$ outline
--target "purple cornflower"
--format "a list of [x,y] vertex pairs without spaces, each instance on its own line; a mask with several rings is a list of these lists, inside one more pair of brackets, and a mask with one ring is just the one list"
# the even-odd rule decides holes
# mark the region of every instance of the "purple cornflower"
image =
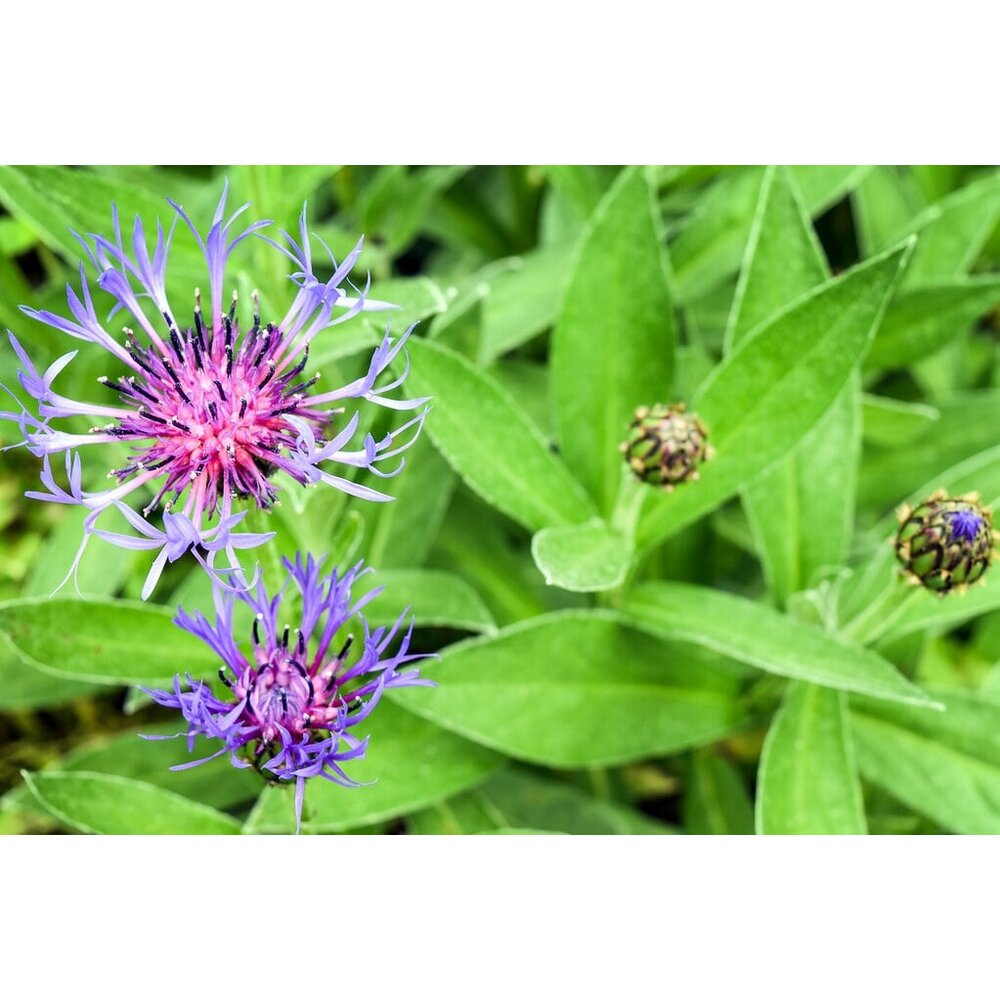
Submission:
[[[49,491],[28,493],[34,499],[87,507],[83,539],[68,580],[92,534],[128,549],[159,549],[142,595],[148,598],[166,564],[190,549],[211,572],[217,552],[225,550],[231,567],[238,567],[235,549],[261,544],[270,534],[234,534],[229,530],[242,516],[233,509],[239,499],[268,509],[278,496],[270,475],[280,469],[303,486],[323,482],[356,497],[381,502],[393,497],[326,470],[326,463],[366,470],[385,479],[399,473],[405,460],[386,472],[378,464],[401,455],[419,435],[427,408],[378,440],[369,433],[352,449],[361,414],[341,418],[345,401],[360,400],[393,410],[418,410],[427,399],[394,399],[386,395],[402,385],[408,371],[386,384],[376,385],[403,347],[412,327],[394,341],[387,330],[364,375],[342,388],[316,391],[319,376],[305,377],[310,343],[321,332],[366,310],[395,308],[367,298],[368,285],[351,297],[343,286],[360,253],[362,240],[339,265],[328,250],[334,274],[324,283],[314,273],[305,209],[300,219],[300,243],[284,232],[287,247],[260,236],[292,261],[297,292],[283,320],[262,323],[257,293],[252,294],[252,323],[241,331],[235,292],[227,310],[223,303],[226,263],[235,247],[271,223],[258,220],[234,235],[232,228],[246,204],[225,221],[226,188],[204,240],[178,204],[173,225],[166,235],[159,222],[152,254],[140,219],[136,217],[128,252],[115,208],[112,212],[114,239],[91,233],[90,242],[78,236],[98,274],[97,285],[116,301],[111,314],[126,309],[145,342],[125,326],[123,344],[110,335],[99,320],[83,263],[79,267],[81,295],[66,285],[71,320],[48,311],[22,307],[25,314],[72,337],[97,344],[110,354],[119,373],[98,380],[118,397],[117,406],[76,401],[55,393],[52,384],[77,352],[67,353],[40,374],[10,330],[7,335],[23,367],[18,373],[22,387],[38,405],[38,416],[24,410],[0,414],[18,424],[26,447],[43,461],[42,482]],[[200,292],[195,289],[193,325],[182,329],[165,295],[167,257],[178,218],[194,232],[208,267],[210,315],[202,315]],[[126,464],[107,473],[118,485],[98,493],[81,490],[80,447],[105,443],[127,443],[131,450]],[[52,428],[49,420],[82,415],[105,421],[85,435]],[[112,509],[120,512],[139,536],[97,529],[97,520]],[[65,453],[68,490],[56,483],[49,456]],[[154,493],[140,513],[129,499],[145,489]],[[163,512],[163,530],[145,520],[159,506]]]
[[[386,655],[408,612],[404,612],[391,628],[370,629],[360,610],[383,589],[378,587],[351,604],[351,587],[364,572],[360,562],[340,578],[336,571],[321,577],[322,562],[310,556],[283,561],[290,575],[276,596],[269,598],[261,582],[247,590],[215,587],[216,620],[213,626],[199,611],[190,616],[181,609],[174,622],[206,643],[223,661],[218,676],[231,693],[221,700],[207,683],[190,678],[175,677],[173,691],[145,690],[158,704],[179,710],[187,722],[188,750],[192,752],[197,734],[222,741],[223,747],[208,757],[174,766],[172,771],[194,767],[228,752],[233,766],[256,769],[267,779],[296,783],[295,812],[299,829],[306,778],[318,776],[345,787],[358,785],[341,768],[342,763],[364,757],[368,742],[349,731],[368,717],[387,688],[434,684],[412,669],[398,669],[427,655],[408,653],[413,627],[412,620],[394,654]],[[245,656],[233,636],[233,609],[238,598],[254,611],[250,653]],[[279,612],[290,580],[302,595],[297,628],[285,623]],[[337,635],[356,614],[364,635],[359,643],[351,633],[344,641]],[[145,736],[148,740],[177,738]]]
[[983,518],[971,510],[962,509],[952,513],[950,517],[950,533],[952,541],[963,541],[972,542],[976,537],[983,523]]

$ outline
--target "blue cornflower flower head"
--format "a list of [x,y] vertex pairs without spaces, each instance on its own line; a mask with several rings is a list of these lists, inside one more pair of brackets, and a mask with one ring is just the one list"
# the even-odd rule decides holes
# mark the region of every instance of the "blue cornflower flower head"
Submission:
[[[389,652],[408,614],[405,610],[391,628],[370,628],[360,610],[383,590],[376,588],[352,603],[351,588],[366,571],[360,562],[342,576],[321,573],[323,561],[297,555],[294,562],[283,560],[289,575],[280,591],[271,598],[260,581],[249,589],[215,586],[216,619],[213,624],[197,610],[192,616],[180,609],[174,623],[205,642],[220,659],[219,677],[229,694],[219,698],[207,682],[177,675],[171,691],[143,689],[160,705],[180,711],[187,724],[186,732],[145,739],[168,739],[187,736],[189,754],[198,735],[221,742],[221,749],[207,757],[175,765],[172,771],[194,767],[228,753],[235,768],[255,768],[267,781],[294,782],[297,829],[301,826],[305,781],[317,777],[343,786],[356,786],[342,765],[365,756],[369,738],[356,735],[387,689],[432,684],[416,668],[400,669],[428,656],[409,652],[413,626],[412,618],[394,653]],[[248,654],[243,652],[233,632],[233,610],[238,599],[254,611]],[[295,628],[279,614],[290,582],[302,597]],[[358,631],[343,637],[343,628],[356,618]]]
[[977,493],[951,499],[944,490],[935,493],[914,508],[904,507],[898,512],[900,525],[895,540],[896,554],[909,581],[942,595],[954,589],[960,590],[983,578],[994,556],[995,535],[990,508],[981,505]]
[[[262,235],[266,220],[233,230],[247,204],[226,218],[227,187],[204,239],[181,206],[169,201],[176,214],[168,234],[158,222],[152,251],[141,220],[136,218],[128,248],[115,208],[112,212],[113,238],[93,234],[80,240],[97,275],[97,286],[114,301],[110,316],[124,309],[139,333],[125,326],[122,340],[112,337],[98,317],[84,263],[79,266],[80,294],[67,284],[68,317],[22,306],[24,314],[73,338],[94,344],[109,354],[116,374],[98,380],[117,397],[116,405],[70,399],[54,391],[54,382],[78,352],[68,352],[40,374],[12,332],[7,335],[21,365],[19,382],[38,409],[0,412],[0,418],[16,422],[25,446],[42,461],[42,490],[26,494],[39,501],[82,506],[88,511],[81,546],[66,579],[73,575],[88,541],[94,535],[123,548],[158,551],[141,594],[148,598],[166,565],[190,551],[220,583],[228,574],[214,570],[216,555],[224,552],[232,569],[238,566],[236,549],[258,546],[272,535],[232,531],[247,511],[236,510],[238,502],[269,509],[279,493],[270,476],[279,469],[301,486],[323,483],[369,501],[388,501],[393,497],[328,470],[333,465],[391,478],[404,468],[404,458],[387,471],[381,464],[398,458],[418,437],[427,411],[427,398],[393,398],[409,371],[390,381],[382,376],[403,349],[412,327],[397,339],[386,332],[363,376],[341,387],[316,388],[320,376],[304,376],[312,340],[362,311],[395,308],[350,284],[349,275],[362,251],[362,240],[339,264],[327,248],[333,274],[326,282],[316,276],[304,208],[298,241],[283,232],[284,245]],[[250,236],[260,237],[291,261],[295,293],[283,320],[263,323],[257,294],[253,294],[250,321],[241,331],[235,292],[228,307],[224,301],[226,266],[233,251]],[[204,255],[210,295],[208,316],[202,314],[200,291],[195,288],[192,324],[182,327],[165,294],[169,248],[179,219],[191,229]],[[80,451],[104,444],[129,445],[126,464],[107,473],[117,484],[108,490],[84,490]],[[417,414],[377,440],[370,433],[355,445],[361,413],[344,416],[344,405],[352,402]],[[70,433],[49,423],[82,415],[102,421],[87,434]],[[97,523],[116,510],[136,534],[111,531]],[[65,455],[65,485],[58,480],[50,459]],[[148,519],[159,508],[161,525]]]

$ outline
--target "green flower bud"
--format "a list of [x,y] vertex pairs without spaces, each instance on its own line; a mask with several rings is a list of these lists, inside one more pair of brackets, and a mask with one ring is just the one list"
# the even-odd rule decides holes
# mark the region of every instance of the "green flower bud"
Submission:
[[627,440],[619,446],[628,465],[640,480],[670,491],[676,484],[699,478],[698,467],[715,453],[707,444],[707,430],[696,414],[687,414],[683,402],[668,405],[658,404],[638,408],[630,425]]
[[978,493],[952,499],[942,490],[933,494],[912,510],[906,505],[898,511],[900,524],[895,541],[896,554],[911,582],[943,595],[954,589],[962,590],[982,577],[992,561],[995,540],[990,509],[979,505]]

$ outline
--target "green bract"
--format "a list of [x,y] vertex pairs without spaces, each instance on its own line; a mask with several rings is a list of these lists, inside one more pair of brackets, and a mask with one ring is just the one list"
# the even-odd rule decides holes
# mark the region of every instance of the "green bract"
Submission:
[[960,498],[949,498],[946,492],[940,491],[912,509],[905,507],[899,511],[900,524],[895,543],[896,555],[911,580],[937,593],[944,594],[958,588],[963,588],[980,580],[990,564],[994,551],[994,536],[991,511],[981,506],[977,493]]
[[619,446],[630,469],[643,482],[672,490],[676,485],[699,478],[698,467],[714,454],[708,443],[708,431],[696,414],[688,414],[683,402],[668,405],[658,404],[638,408],[630,425],[627,439]]

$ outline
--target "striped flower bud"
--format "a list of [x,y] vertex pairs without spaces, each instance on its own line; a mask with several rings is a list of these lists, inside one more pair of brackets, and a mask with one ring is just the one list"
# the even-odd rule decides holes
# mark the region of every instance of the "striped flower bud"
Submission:
[[696,414],[687,413],[684,403],[638,407],[630,425],[627,439],[619,446],[628,465],[639,479],[649,484],[659,486],[670,492],[676,484],[699,478],[698,467],[713,455],[714,451],[707,443],[707,430]]
[[900,525],[895,540],[896,554],[910,580],[940,594],[945,594],[954,589],[963,589],[981,578],[992,561],[995,540],[990,509],[980,505],[978,493],[951,499],[944,490],[936,492],[913,509],[905,506],[899,510]]

